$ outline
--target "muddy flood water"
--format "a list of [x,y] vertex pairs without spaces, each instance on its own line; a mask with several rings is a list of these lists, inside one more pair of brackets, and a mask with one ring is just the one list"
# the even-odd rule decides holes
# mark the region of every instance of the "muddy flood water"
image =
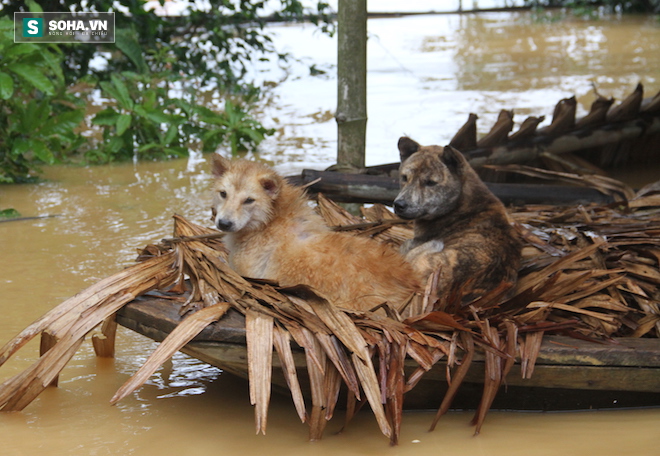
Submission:
[[[108,401],[120,385],[136,371],[157,344],[120,327],[114,360],[96,358],[88,340],[62,374],[59,388],[50,388],[21,413],[0,414],[0,455],[106,455],[295,454],[436,455],[658,455],[660,450],[660,409],[550,413],[490,412],[480,435],[473,438],[469,412],[450,412],[432,433],[427,432],[434,412],[405,413],[399,447],[389,447],[369,412],[363,412],[344,433],[336,434],[342,425],[341,412],[330,424],[322,442],[307,443],[307,426],[300,423],[289,398],[273,397],[266,436],[256,435],[246,383],[180,353],[155,374],[143,388],[114,407]],[[478,114],[482,133],[492,125],[500,109],[514,108],[519,122],[527,115],[550,115],[556,101],[575,94],[583,111],[593,100],[592,83],[605,95],[621,99],[641,80],[650,96],[660,90],[660,22],[651,18],[606,18],[594,21],[574,20],[551,23],[534,21],[528,14],[501,13],[497,14],[430,16],[371,20],[369,24],[369,124],[367,162],[373,164],[397,161],[396,139],[406,133],[422,143],[446,143],[472,111]],[[136,249],[170,235],[172,214],[179,213],[198,223],[208,223],[208,156],[170,162],[126,164],[86,168],[48,167],[43,183],[0,187],[0,208],[13,207],[24,216],[54,217],[0,223],[0,346],[49,309],[77,292],[133,262]],[[335,108],[335,41],[319,33],[311,26],[273,26],[278,46],[301,60],[285,69],[263,65],[253,74],[257,80],[279,82],[262,111],[262,121],[279,132],[265,143],[260,155],[285,173],[305,167],[321,169],[333,163],[336,133],[332,113]],[[22,349],[0,372],[0,382],[26,368],[37,358],[37,345]],[[327,74],[311,77],[306,66],[313,63]],[[657,171],[637,178],[657,181]]]

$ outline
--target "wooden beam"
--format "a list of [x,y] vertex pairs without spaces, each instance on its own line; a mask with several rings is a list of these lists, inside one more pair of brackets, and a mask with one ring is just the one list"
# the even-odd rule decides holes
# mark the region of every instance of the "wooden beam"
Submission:
[[[309,184],[315,182],[307,189],[313,193],[322,193],[334,200],[339,202],[391,204],[399,191],[399,184],[397,179],[388,176],[360,174],[349,174],[325,171],[303,170],[301,184]],[[589,188],[553,185],[525,184],[486,183],[490,190],[505,204],[582,204],[590,202],[605,204],[613,202],[612,198],[597,191]]]

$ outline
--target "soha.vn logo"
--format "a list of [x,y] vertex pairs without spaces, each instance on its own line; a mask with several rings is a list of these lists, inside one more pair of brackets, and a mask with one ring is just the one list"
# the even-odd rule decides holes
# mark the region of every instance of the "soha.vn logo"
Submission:
[[115,43],[115,21],[114,13],[76,13],[54,12],[34,13],[14,12],[14,38],[16,42],[49,43],[54,43],[58,42],[65,43],[83,42],[90,43]]
[[44,37],[44,20],[41,18],[23,18],[23,37]]

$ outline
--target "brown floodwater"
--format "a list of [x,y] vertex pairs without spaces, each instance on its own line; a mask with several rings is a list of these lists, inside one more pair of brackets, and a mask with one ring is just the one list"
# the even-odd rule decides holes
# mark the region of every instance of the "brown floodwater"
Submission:
[[[426,432],[434,414],[425,412],[405,413],[400,446],[391,449],[367,411],[340,435],[341,413],[330,423],[323,441],[308,444],[306,425],[300,423],[289,398],[273,397],[266,436],[256,435],[246,383],[180,353],[158,371],[143,388],[114,407],[107,403],[117,389],[144,361],[157,344],[127,330],[120,329],[115,359],[96,359],[88,340],[63,371],[58,388],[50,388],[21,413],[0,414],[0,455],[101,455],[298,454],[369,454],[414,455],[437,454],[494,455],[656,455],[660,446],[660,409],[558,413],[491,412],[480,435],[473,438],[469,412],[450,412],[433,433]],[[375,164],[396,160],[396,139],[404,132],[425,142],[446,142],[472,111],[488,123],[501,108],[514,108],[521,114],[549,114],[559,98],[576,94],[584,108],[590,101],[590,82],[596,82],[603,93],[621,98],[641,79],[650,93],[660,91],[660,24],[648,18],[615,18],[610,20],[539,23],[519,13],[471,16],[433,16],[370,21],[370,111],[368,161]],[[82,289],[132,263],[137,248],[171,235],[171,214],[179,213],[198,223],[208,223],[207,194],[209,176],[205,159],[196,158],[162,163],[125,164],[87,168],[58,166],[46,168],[43,183],[0,187],[0,210],[12,206],[24,216],[54,217],[0,223],[0,345],[45,312]],[[315,57],[328,76],[310,77],[294,65],[289,78],[272,91],[270,104],[263,108],[264,123],[278,126],[279,133],[265,144],[261,156],[284,172],[306,166],[321,168],[332,162],[334,151],[334,122],[327,114],[334,109],[332,40],[313,32],[312,26],[274,27],[282,43],[305,61]],[[37,358],[38,347],[31,343],[0,369],[0,382],[24,369]],[[276,68],[258,73],[264,80],[277,79]],[[660,176],[649,174],[644,180],[657,180]]]

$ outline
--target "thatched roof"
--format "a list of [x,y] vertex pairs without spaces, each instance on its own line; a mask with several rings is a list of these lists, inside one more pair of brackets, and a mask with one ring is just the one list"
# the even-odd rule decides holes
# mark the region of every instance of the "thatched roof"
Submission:
[[[660,333],[660,189],[652,186],[636,194],[622,186],[615,186],[619,202],[608,206],[583,206],[567,208],[528,206],[511,210],[512,222],[525,239],[524,260],[515,290],[505,296],[497,290],[465,307],[450,296],[440,298],[427,291],[409,303],[391,302],[370,313],[340,309],[305,286],[281,288],[274,284],[242,278],[227,265],[225,249],[218,233],[175,216],[174,237],[142,250],[138,263],[72,297],[29,326],[0,350],[0,366],[35,335],[44,335],[43,355],[30,368],[0,385],[0,406],[4,411],[23,409],[54,379],[80,346],[84,336],[133,298],[153,289],[183,292],[188,278],[193,287],[183,311],[190,315],[163,341],[145,364],[113,397],[114,403],[137,389],[165,360],[211,323],[220,319],[231,307],[245,315],[246,322],[251,402],[255,405],[257,432],[265,432],[271,387],[272,353],[280,357],[299,418],[309,424],[311,439],[320,438],[327,420],[332,417],[342,384],[349,392],[348,416],[355,412],[360,401],[369,403],[383,434],[396,444],[402,417],[402,398],[436,362],[446,363],[450,386],[435,421],[448,409],[477,349],[485,353],[486,371],[482,401],[473,419],[478,433],[492,401],[517,357],[521,358],[522,376],[531,377],[543,334],[557,333],[606,342],[613,337],[658,337]],[[382,205],[365,209],[363,218],[354,217],[321,196],[317,206],[330,225],[397,246],[412,235],[410,226],[398,220]],[[306,407],[293,361],[293,344],[304,349],[312,392],[312,407]],[[406,376],[402,367],[407,356],[419,364],[414,374]],[[400,316],[405,306],[415,306],[415,316],[405,319]],[[600,189],[611,191],[609,183]]]

